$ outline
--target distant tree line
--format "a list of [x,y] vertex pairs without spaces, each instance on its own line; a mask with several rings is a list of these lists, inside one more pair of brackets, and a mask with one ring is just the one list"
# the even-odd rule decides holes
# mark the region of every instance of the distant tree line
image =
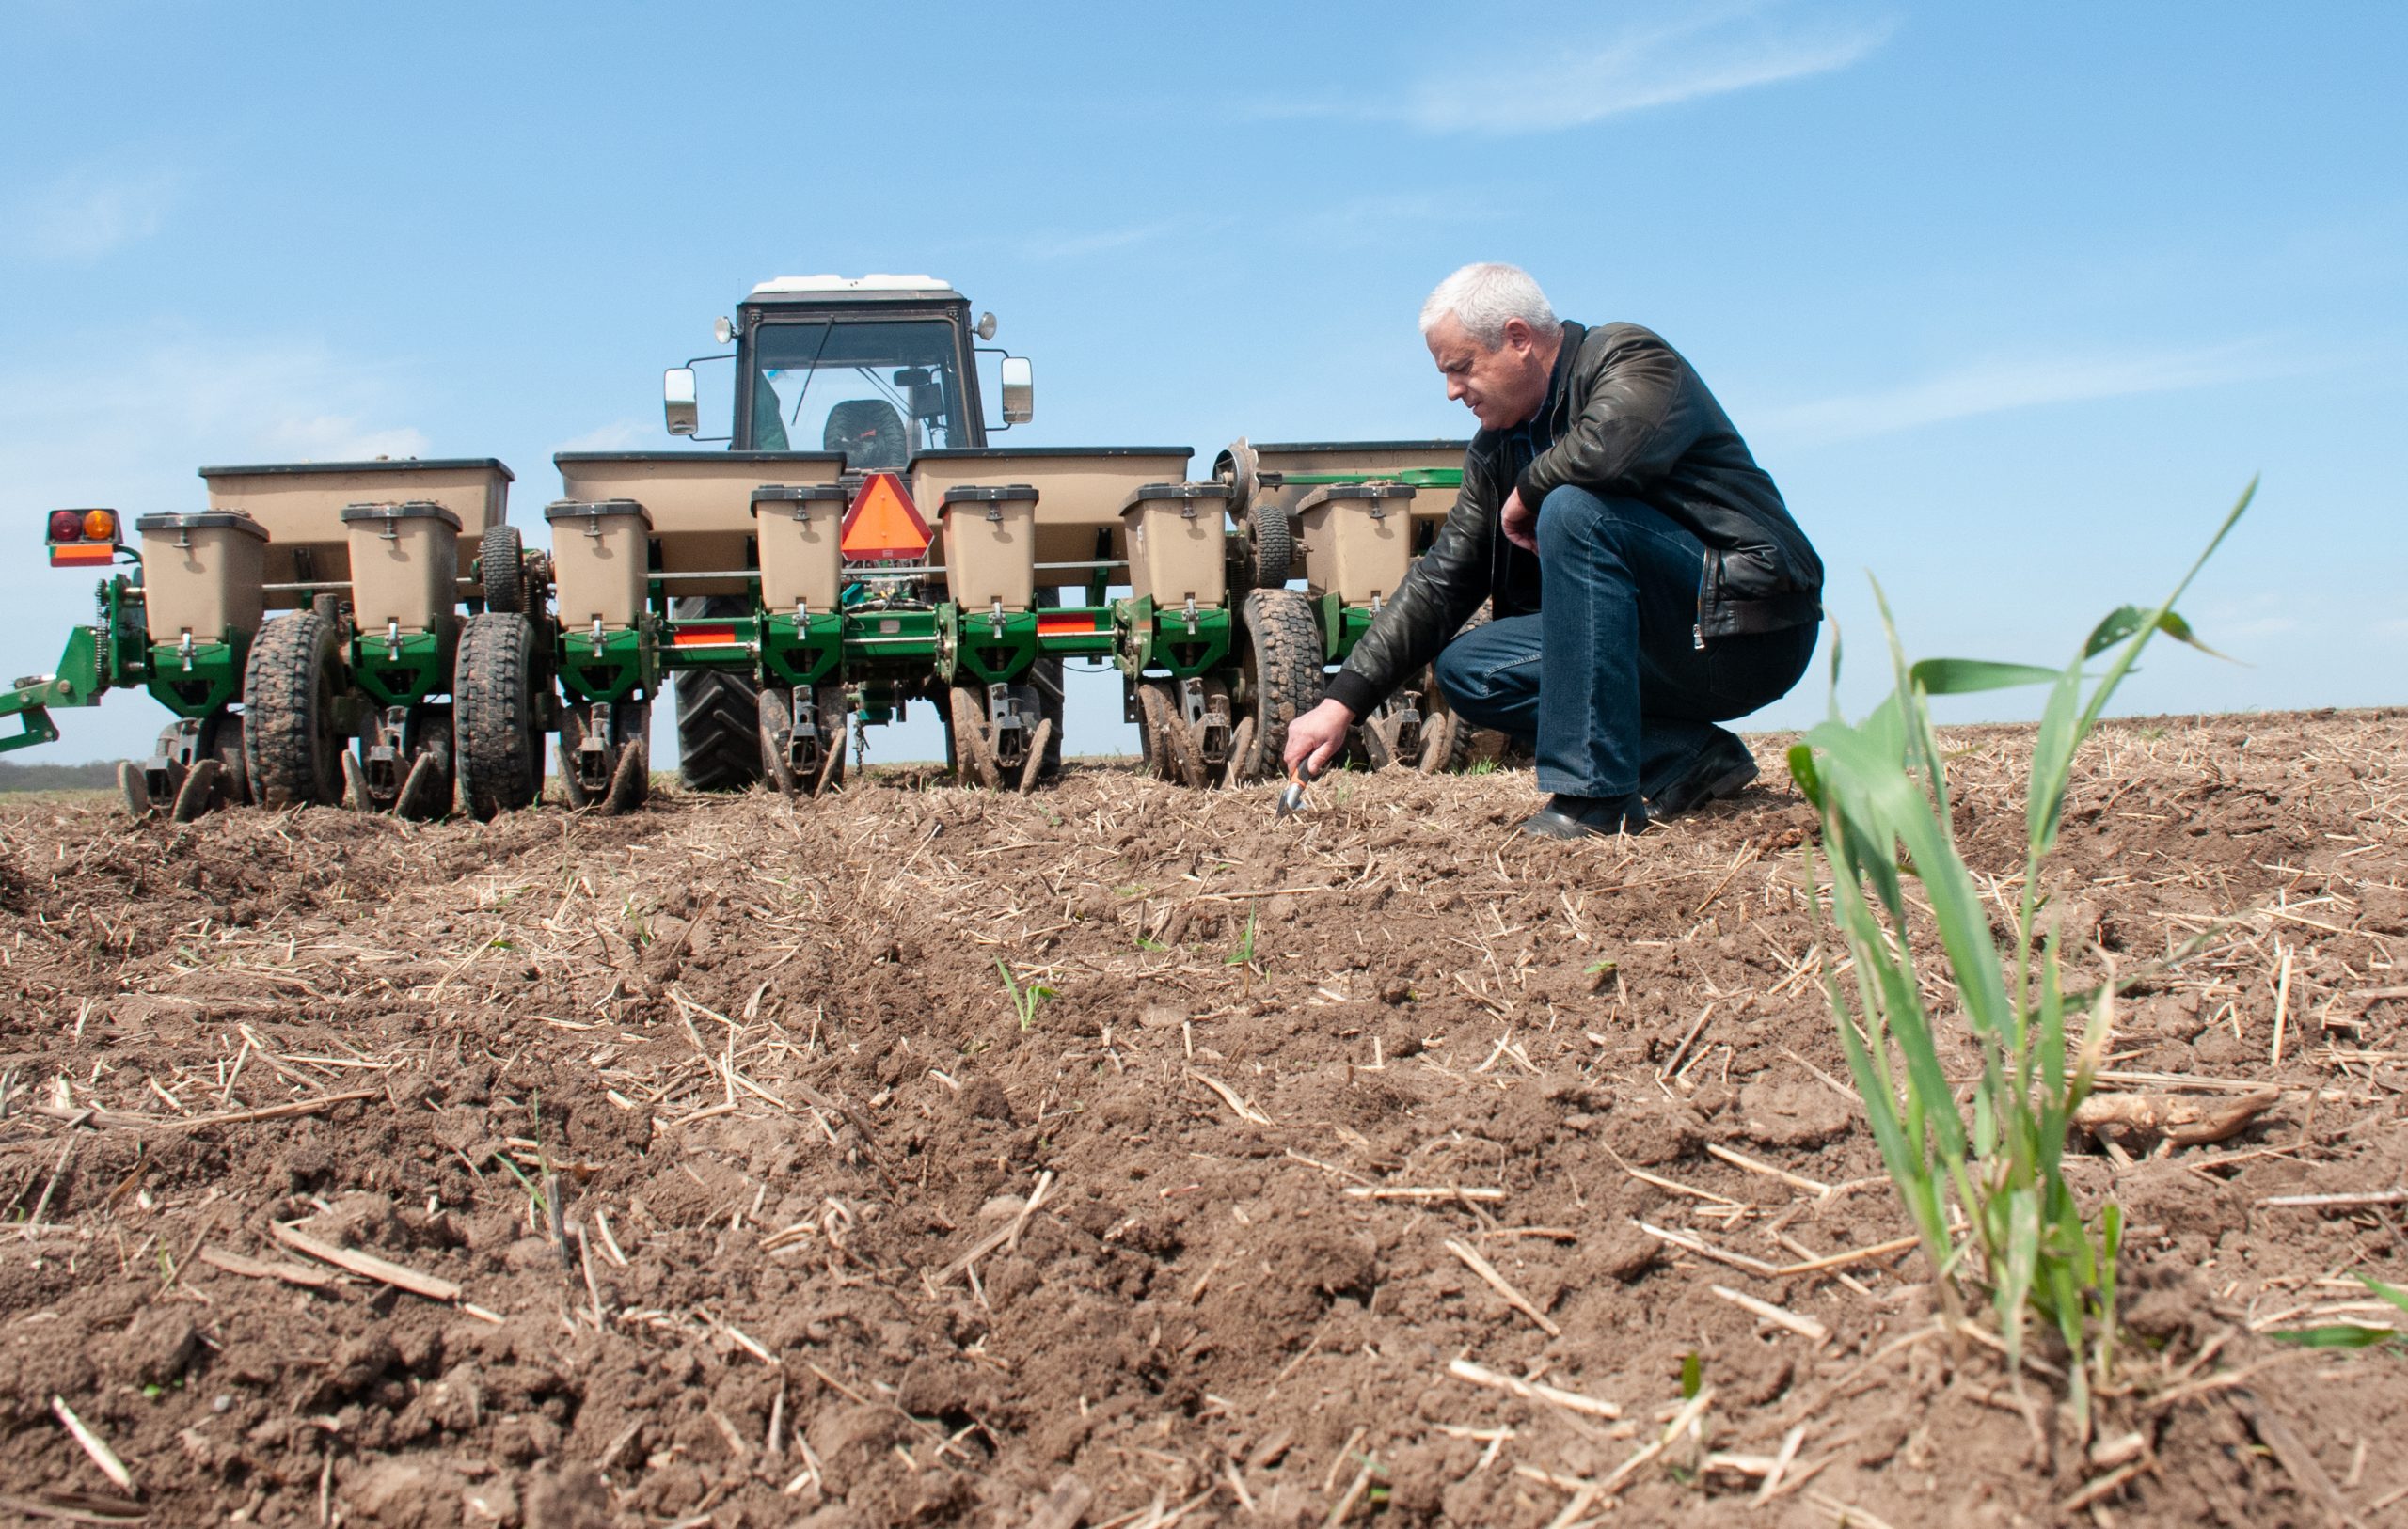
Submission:
[[110,788],[115,784],[118,761],[95,761],[78,764],[20,764],[0,761],[0,794],[17,792],[94,790]]

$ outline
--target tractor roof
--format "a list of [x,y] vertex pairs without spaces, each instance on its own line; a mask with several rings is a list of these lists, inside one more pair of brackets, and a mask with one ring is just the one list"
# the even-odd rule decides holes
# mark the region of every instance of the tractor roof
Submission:
[[959,295],[947,281],[928,276],[875,273],[856,277],[824,275],[776,277],[756,285],[747,300],[752,302],[800,299],[815,301],[856,299],[891,301],[899,298],[959,299]]

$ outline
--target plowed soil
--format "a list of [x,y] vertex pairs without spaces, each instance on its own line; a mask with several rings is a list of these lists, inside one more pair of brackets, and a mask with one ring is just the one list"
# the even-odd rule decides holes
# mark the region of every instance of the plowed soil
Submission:
[[[1814,825],[1766,737],[1764,780],[1736,799],[1629,840],[1535,844],[1508,832],[1536,800],[1527,773],[1347,775],[1318,785],[1303,818],[1275,824],[1268,793],[1194,793],[1102,765],[1021,798],[893,773],[817,803],[669,796],[616,820],[545,809],[424,828],[317,809],[130,827],[96,796],[0,810],[0,1510],[69,1521],[294,1524],[1557,1524],[1699,1518],[1751,1523],[2376,1523],[2408,1492],[2408,1353],[2284,1346],[2273,1332],[2337,1321],[2401,1323],[2355,1276],[2405,1282],[2401,1026],[2408,1023],[2408,713],[2118,723],[2086,749],[2057,876],[2068,942],[2128,972],[2205,935],[2203,950],[2119,1005],[2107,1087],[2210,1106],[2276,1091],[2253,1125],[2212,1143],[2083,1145],[2070,1170],[2082,1192],[2124,1206],[2126,1348],[2090,1444],[2070,1428],[2044,1340],[2019,1381],[1984,1327],[1948,1327],[1846,1080],[1798,845]],[[1956,733],[1959,830],[1985,875],[2016,873],[2021,733]]]

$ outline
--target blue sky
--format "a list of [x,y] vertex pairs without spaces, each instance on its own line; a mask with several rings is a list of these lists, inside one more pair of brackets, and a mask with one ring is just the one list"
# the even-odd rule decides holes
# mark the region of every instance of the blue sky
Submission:
[[[2253,473],[2265,475],[2257,508],[2189,602],[2202,635],[2245,665],[2169,652],[2129,685],[2127,711],[2362,705],[2408,700],[2408,493],[2394,461],[2408,405],[2408,8],[2388,6],[1819,4],[1126,7],[149,6],[0,1],[0,512],[23,540],[0,578],[0,647],[17,673],[45,669],[88,604],[88,576],[40,565],[40,511],[61,504],[194,508],[199,463],[377,453],[499,456],[518,472],[514,518],[539,534],[560,448],[659,445],[658,369],[711,349],[708,324],[757,279],[792,272],[933,271],[1000,315],[1000,341],[1037,362],[1037,444],[1190,444],[1203,460],[1228,440],[1467,434],[1470,418],[1445,400],[1412,322],[1425,291],[1465,260],[1510,259],[1534,271],[1566,316],[1651,324],[1693,359],[1780,482],[1831,569],[1830,609],[1852,641],[1852,707],[1874,691],[1867,569],[1880,575],[1915,653],[2059,659],[2103,608],[2160,593]],[[122,695],[25,759],[140,754],[165,713]],[[1073,749],[1128,747],[1115,684],[1097,678],[1074,692]],[[1822,710],[1821,673],[1750,726],[1798,725]],[[874,760],[928,752],[932,729],[873,738]],[[2013,696],[1956,707],[1956,717],[2019,715]]]

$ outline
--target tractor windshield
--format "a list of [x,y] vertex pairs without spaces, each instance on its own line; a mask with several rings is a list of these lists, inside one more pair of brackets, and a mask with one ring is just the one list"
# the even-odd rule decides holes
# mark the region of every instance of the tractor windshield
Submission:
[[841,450],[852,470],[901,469],[917,450],[965,445],[955,329],[943,320],[822,319],[761,323],[752,341],[752,446],[761,450]]

